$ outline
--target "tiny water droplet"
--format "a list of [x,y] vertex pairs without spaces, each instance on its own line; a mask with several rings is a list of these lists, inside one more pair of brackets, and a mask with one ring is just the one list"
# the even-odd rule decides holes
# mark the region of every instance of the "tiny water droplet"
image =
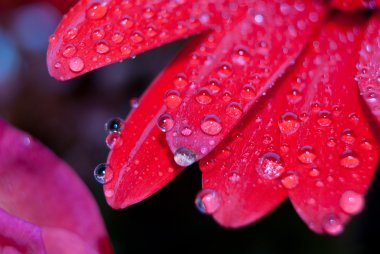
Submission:
[[103,163],[101,164],[99,164],[94,170],[94,176],[97,182],[101,184],[104,184],[105,182],[105,178],[107,165]]
[[211,103],[212,102],[212,98],[210,90],[206,88],[202,88],[198,93],[196,96],[196,101],[200,104],[206,105]]
[[333,138],[329,138],[327,142],[327,146],[331,148],[334,147],[335,147],[336,143],[335,139]]
[[332,123],[331,114],[330,112],[326,110],[323,110],[319,112],[318,115],[317,123],[321,126],[326,127],[330,125]]
[[96,20],[104,18],[108,10],[108,7],[104,4],[98,3],[94,3],[87,9],[86,16],[89,20],[90,19]]
[[103,39],[105,35],[105,31],[102,29],[100,28],[95,29],[92,33],[91,38],[94,40],[99,40]]
[[299,182],[299,176],[297,174],[290,172],[286,174],[281,180],[282,185],[287,189],[293,189],[298,186]]
[[181,134],[184,136],[190,136],[192,134],[192,130],[188,127],[184,127],[181,131]]
[[131,36],[131,40],[135,43],[139,43],[143,41],[144,39],[141,33],[139,32],[134,32]]
[[223,98],[223,101],[227,102],[231,101],[231,94],[229,92],[225,92],[223,95],[222,100]]
[[336,215],[332,214],[327,216],[326,216],[324,220],[322,225],[325,232],[332,235],[338,235],[343,232],[344,227],[343,226],[342,222],[340,220]]
[[226,63],[224,64],[222,64],[219,68],[218,72],[219,76],[223,77],[221,78],[226,78],[232,75],[232,69],[230,65]]
[[217,116],[213,115],[207,115],[203,120],[201,124],[201,128],[204,133],[210,135],[216,135],[220,133],[222,129],[222,124],[221,126],[220,120]]
[[130,54],[132,51],[131,47],[128,45],[124,45],[122,46],[121,46],[120,50],[123,55],[130,55]]
[[123,17],[120,22],[120,23],[125,29],[129,29],[133,27],[134,23],[130,17]]
[[209,81],[207,87],[211,92],[213,94],[215,94],[219,92],[220,90],[220,85],[218,81],[214,79],[213,79]]
[[124,35],[120,32],[117,32],[113,33],[113,34],[111,38],[112,42],[116,43],[117,44],[121,43],[124,39]]
[[342,141],[348,144],[352,144],[354,143],[356,138],[352,130],[350,129],[347,129],[343,130],[341,138]]
[[179,74],[175,77],[174,82],[174,84],[177,89],[181,89],[187,86],[188,84],[187,77],[183,74]]
[[299,161],[306,164],[310,164],[313,163],[316,158],[316,155],[314,149],[310,146],[304,146],[300,149],[298,157]]
[[365,139],[363,139],[360,144],[360,148],[367,151],[371,151],[373,148],[372,144],[367,140]]
[[66,46],[63,51],[62,54],[65,58],[70,58],[74,56],[77,51],[77,50],[75,46],[71,44],[70,44]]
[[279,128],[282,133],[286,135],[290,135],[294,134],[298,130],[300,126],[300,122],[298,117],[295,113],[291,112],[284,112],[286,113],[282,114],[280,119],[278,123]]
[[120,133],[118,132],[111,132],[107,135],[106,139],[106,143],[109,148],[112,149],[116,142],[120,136]]
[[242,116],[243,112],[242,108],[240,104],[235,102],[232,102],[228,104],[225,111],[227,115],[233,118],[239,119]]
[[249,100],[255,97],[256,93],[255,89],[249,84],[245,84],[247,85],[244,85],[240,93],[240,94],[244,99],[248,99]]
[[180,93],[176,90],[168,90],[165,96],[165,103],[168,108],[171,109],[177,108],[181,103],[182,102],[182,98],[180,97]]
[[162,132],[166,132],[170,131],[173,127],[174,125],[174,121],[172,117],[168,114],[162,114],[158,119],[157,124],[160,129]]
[[96,43],[95,49],[97,53],[101,54],[105,54],[109,52],[110,50],[110,48],[107,42],[103,41],[98,41],[100,42]]
[[146,29],[146,32],[147,36],[152,37],[156,36],[158,34],[157,30],[153,25],[149,25]]
[[78,34],[79,31],[77,27],[76,27],[69,29],[66,33],[64,37],[65,40],[71,40],[75,39]]
[[174,154],[174,159],[177,164],[181,166],[186,167],[192,164],[196,161],[196,156],[194,152],[189,149],[185,147],[184,147],[177,149],[175,153]]
[[123,128],[123,120],[119,118],[114,118],[110,120],[105,124],[105,131],[109,134],[113,132],[121,132]]
[[290,103],[294,104],[302,100],[302,94],[299,90],[295,89],[291,89],[287,94],[287,99],[289,102]]
[[365,201],[363,195],[353,191],[347,191],[342,194],[342,195],[340,199],[340,205],[343,210],[344,211],[349,214],[356,214],[360,213],[363,209],[365,204]]
[[82,58],[78,57],[74,57],[69,60],[69,67],[71,71],[76,73],[81,72],[84,68],[85,64],[84,66],[84,60],[83,62]]
[[285,169],[282,163],[282,159],[280,155],[276,153],[272,152],[266,152],[258,158],[258,161],[256,165],[256,170],[260,176],[264,178],[265,179],[271,180],[275,179],[279,177],[284,173]]
[[236,50],[232,57],[233,62],[240,65],[244,65],[248,63],[250,60],[250,55],[247,50],[243,49],[239,49],[237,50]]
[[133,107],[133,109],[138,108],[139,104],[139,99],[137,98],[132,98],[130,101],[130,105],[132,109]]
[[341,166],[348,168],[356,168],[360,163],[360,161],[357,155],[354,151],[350,150],[347,150],[342,153],[340,161]]
[[220,199],[216,191],[211,189],[202,189],[197,195],[195,201],[196,208],[202,213],[205,214],[212,214],[216,212],[220,206]]
[[309,172],[309,176],[313,177],[317,177],[321,174],[320,173],[318,169],[319,168],[314,167],[312,168],[311,168]]

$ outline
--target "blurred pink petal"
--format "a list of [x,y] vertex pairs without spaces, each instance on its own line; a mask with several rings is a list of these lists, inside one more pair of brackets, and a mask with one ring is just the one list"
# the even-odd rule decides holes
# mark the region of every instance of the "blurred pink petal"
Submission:
[[[60,248],[65,247],[73,253],[112,253],[112,249],[107,236],[97,205],[86,187],[75,174],[71,168],[38,142],[26,134],[15,129],[0,119],[0,208],[5,210],[9,215],[14,217],[11,221],[19,219],[30,223],[42,229],[46,247],[57,250]],[[70,246],[83,241],[83,246],[87,245],[88,249],[84,251]],[[28,238],[15,239],[16,247]],[[0,230],[0,240],[3,236],[4,230]],[[62,250],[53,253],[67,253]]]

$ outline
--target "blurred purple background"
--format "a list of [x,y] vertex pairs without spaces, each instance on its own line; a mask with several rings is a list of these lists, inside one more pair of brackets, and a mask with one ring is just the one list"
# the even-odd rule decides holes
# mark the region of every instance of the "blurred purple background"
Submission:
[[[194,197],[201,186],[201,175],[196,165],[189,168],[174,181],[157,194],[143,202],[124,210],[116,211],[106,206],[101,187],[93,178],[92,170],[98,164],[105,161],[108,151],[104,141],[106,136],[103,123],[115,116],[125,117],[131,108],[130,100],[139,96],[147,86],[169,62],[182,46],[184,41],[174,43],[148,52],[120,63],[94,71],[71,81],[59,82],[50,77],[47,72],[45,57],[48,37],[54,30],[63,13],[55,7],[43,2],[26,4],[15,7],[6,1],[0,0],[0,116],[39,139],[73,167],[93,192],[102,211],[105,222],[117,253],[202,253],[206,252],[231,253],[340,253],[348,254],[361,253],[380,253],[380,178],[377,178],[368,196],[366,210],[349,223],[344,234],[339,237],[319,236],[308,230],[293,209],[288,201],[273,213],[252,226],[237,230],[228,230],[220,227],[212,219],[197,212],[193,204]],[[59,7],[65,11],[69,0]]]

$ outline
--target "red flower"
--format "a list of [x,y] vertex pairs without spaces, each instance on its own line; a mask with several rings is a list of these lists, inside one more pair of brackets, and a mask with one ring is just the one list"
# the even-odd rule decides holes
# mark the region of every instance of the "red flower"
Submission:
[[60,160],[46,148],[27,134],[17,130],[0,119],[0,249],[0,253],[37,253],[64,254],[68,253],[81,254],[94,254],[98,253],[107,254],[113,253],[112,249],[97,206],[89,191],[69,166]]
[[[380,121],[379,85],[380,49],[380,15],[373,11],[365,14],[330,11],[329,4],[322,1],[291,0],[281,1],[239,1],[235,0],[201,1],[148,1],[111,0],[107,1],[81,1],[66,15],[50,40],[47,62],[51,76],[65,80],[177,39],[201,32],[152,84],[124,122],[116,119],[108,124],[109,135],[106,142],[112,147],[108,161],[95,172],[107,172],[96,176],[105,182],[104,189],[108,203],[115,208],[124,208],[151,195],[180,173],[183,168],[199,160],[203,176],[203,189],[197,196],[196,205],[202,212],[210,214],[221,224],[228,227],[238,227],[256,221],[278,205],[288,196],[299,214],[311,229],[318,233],[339,234],[349,217],[363,210],[364,197],[374,172],[379,156],[378,139],[374,135]],[[334,1],[333,6],[376,8],[376,2],[366,5],[359,1]]]

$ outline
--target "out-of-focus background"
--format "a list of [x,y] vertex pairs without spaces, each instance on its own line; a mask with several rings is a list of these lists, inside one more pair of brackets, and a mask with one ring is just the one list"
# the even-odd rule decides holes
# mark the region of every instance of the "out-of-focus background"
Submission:
[[210,217],[202,215],[196,210],[193,200],[201,185],[201,174],[196,165],[186,169],[180,176],[151,198],[124,210],[112,210],[105,202],[101,186],[97,184],[93,178],[93,167],[106,160],[108,150],[105,143],[104,122],[115,116],[125,117],[131,108],[130,100],[141,95],[143,91],[153,79],[169,62],[186,41],[181,41],[147,52],[132,59],[100,69],[70,81],[58,82],[48,75],[45,58],[48,37],[53,31],[64,13],[75,0],[48,0],[42,1],[22,0],[14,1],[0,0],[0,116],[20,128],[30,133],[40,140],[74,168],[92,191],[101,209],[109,233],[117,253],[229,253],[306,253],[310,254],[329,253],[355,254],[360,253],[380,253],[380,180],[379,173],[368,195],[366,209],[349,223],[344,233],[338,237],[316,235],[308,229],[295,212],[288,201],[282,205],[267,217],[253,225],[237,230],[228,230],[217,225]]

